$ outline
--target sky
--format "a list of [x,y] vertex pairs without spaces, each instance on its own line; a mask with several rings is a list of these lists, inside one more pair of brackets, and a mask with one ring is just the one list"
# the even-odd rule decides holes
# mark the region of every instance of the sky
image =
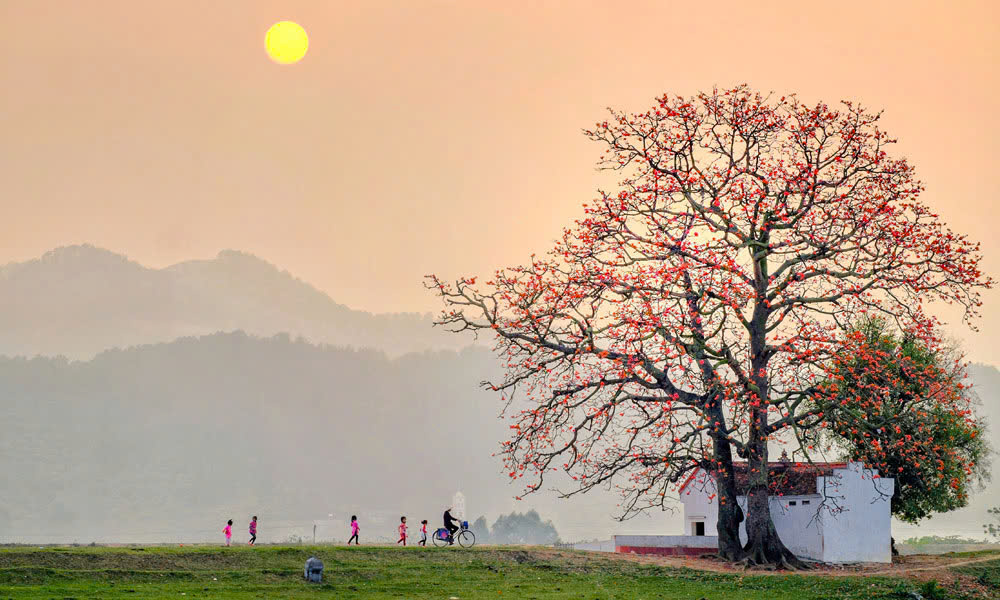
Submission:
[[[745,82],[764,92],[796,93],[807,102],[852,99],[885,111],[884,124],[926,185],[925,199],[953,229],[983,243],[985,272],[1000,277],[1000,237],[997,232],[995,145],[1000,131],[997,96],[1000,86],[1000,6],[995,2],[537,2],[292,2],[288,1],[72,2],[0,0],[0,182],[0,264],[33,258],[57,246],[92,242],[150,266],[162,266],[231,248],[254,253],[312,283],[339,302],[373,312],[436,310],[436,300],[421,287],[421,276],[433,272],[449,277],[488,273],[542,252],[609,179],[594,169],[600,150],[580,132],[604,117],[606,107],[641,111],[663,92],[686,95]],[[297,21],[310,33],[309,54],[297,65],[276,65],[264,53],[264,34],[272,22]],[[996,363],[991,348],[1000,335],[1000,290],[986,293],[980,333],[954,328],[974,360]]]

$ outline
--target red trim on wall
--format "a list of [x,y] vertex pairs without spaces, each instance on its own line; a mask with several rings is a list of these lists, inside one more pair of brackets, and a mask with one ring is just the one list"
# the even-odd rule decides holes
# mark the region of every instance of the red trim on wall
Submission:
[[718,553],[717,549],[709,548],[683,547],[678,546],[670,547],[634,546],[616,546],[615,553],[630,553],[647,555],[680,556],[699,556]]

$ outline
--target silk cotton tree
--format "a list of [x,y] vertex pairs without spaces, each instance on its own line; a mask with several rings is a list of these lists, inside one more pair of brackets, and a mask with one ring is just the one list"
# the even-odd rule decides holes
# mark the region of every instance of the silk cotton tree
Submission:
[[[622,174],[617,192],[601,192],[549,252],[522,265],[499,271],[482,286],[473,277],[450,282],[431,275],[426,283],[447,305],[438,322],[452,330],[490,333],[506,368],[504,380],[486,383],[507,399],[512,434],[501,450],[511,478],[526,478],[525,491],[539,490],[554,471],[562,471],[576,483],[567,495],[615,484],[624,496],[623,514],[665,505],[681,480],[700,466],[712,472],[718,488],[720,555],[752,564],[799,565],[778,537],[769,514],[768,442],[787,436],[805,439],[804,432],[826,424],[815,402],[844,331],[864,315],[880,314],[921,335],[931,337],[936,322],[924,306],[936,300],[959,304],[970,324],[977,315],[980,289],[991,284],[979,271],[978,247],[951,231],[918,199],[922,189],[907,161],[887,155],[893,141],[878,126],[879,115],[847,101],[837,108],[762,95],[744,86],[687,97],[663,96],[645,113],[616,112],[584,133],[605,149],[599,166]],[[743,514],[736,502],[732,452],[748,461],[747,543],[741,546],[738,533]]]

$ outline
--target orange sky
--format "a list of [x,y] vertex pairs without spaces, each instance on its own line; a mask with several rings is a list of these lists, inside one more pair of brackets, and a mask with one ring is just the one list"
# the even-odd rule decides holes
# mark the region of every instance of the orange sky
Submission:
[[[661,92],[685,94],[746,81],[758,89],[797,93],[807,101],[853,98],[886,110],[884,123],[927,185],[926,199],[953,228],[983,242],[986,271],[1000,276],[1000,232],[996,231],[997,166],[1000,12],[997,2],[714,2],[710,3],[462,2],[133,2],[56,2],[0,1],[0,182],[0,263],[31,258],[59,245],[87,242],[117,251],[154,267],[231,248],[252,252],[315,284],[344,304],[373,311],[430,310],[438,307],[421,288],[421,275],[433,271],[446,275],[483,273],[542,251],[604,180],[593,169],[600,148],[586,141],[579,130],[602,118],[605,105],[641,111]],[[283,18],[300,22],[310,32],[310,52],[300,64],[282,67],[269,62],[262,45],[267,26]],[[987,294],[981,334],[963,335],[972,358],[995,363],[992,344],[1000,338],[1000,290]]]

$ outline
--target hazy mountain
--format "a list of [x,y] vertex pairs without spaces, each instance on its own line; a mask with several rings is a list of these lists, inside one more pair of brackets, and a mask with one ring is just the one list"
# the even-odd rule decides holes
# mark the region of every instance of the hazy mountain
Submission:
[[326,294],[255,256],[233,251],[223,251],[215,259],[187,261],[162,269],[150,269],[107,250],[84,245],[56,249],[35,260],[0,267],[0,355],[63,355],[73,358],[87,358],[109,348],[169,341],[184,336],[203,335],[221,331],[242,330],[262,337],[284,332],[319,343],[380,349],[392,356],[428,349],[457,349],[470,341],[432,328],[432,315],[411,313],[374,315],[337,304]]
[[274,535],[276,520],[389,511],[438,518],[456,490],[462,490],[479,513],[504,509],[515,490],[508,485],[492,455],[504,433],[496,399],[476,386],[495,369],[493,357],[484,349],[419,353],[391,360],[379,352],[320,347],[279,336],[264,340],[236,332],[106,352],[85,363],[56,358],[0,359],[0,423],[0,469],[6,483],[0,487],[0,541],[46,534],[87,541],[145,531],[162,532],[164,538],[205,539],[229,517],[261,512]]
[[400,514],[437,523],[456,491],[464,492],[469,518],[537,508],[545,520],[552,518],[564,539],[589,539],[617,532],[673,531],[662,514],[617,525],[611,518],[617,501],[612,493],[596,493],[563,501],[548,493],[517,502],[518,486],[510,484],[493,454],[509,433],[496,395],[480,390],[479,381],[498,376],[497,360],[485,348],[415,353],[392,359],[377,351],[321,347],[279,335],[265,340],[237,332],[104,352],[90,360],[72,362],[62,358],[0,358],[0,514],[0,542],[216,540],[225,519],[262,515],[262,541],[283,541],[292,533],[311,534],[311,521],[332,514],[343,523],[319,534],[346,539],[346,518],[351,514],[363,515],[365,540],[393,534]]

